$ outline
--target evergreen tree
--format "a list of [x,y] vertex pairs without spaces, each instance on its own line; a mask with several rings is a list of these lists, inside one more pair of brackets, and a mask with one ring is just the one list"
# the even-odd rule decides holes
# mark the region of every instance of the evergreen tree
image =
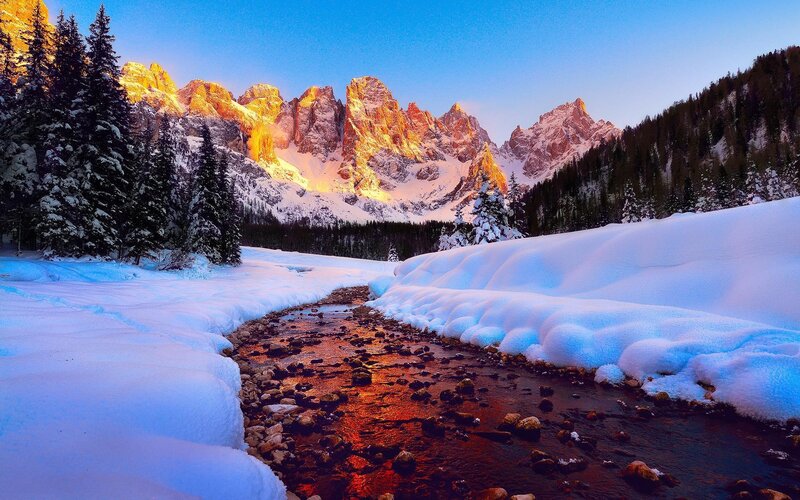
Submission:
[[473,217],[472,228],[469,239],[472,245],[477,245],[521,238],[522,234],[509,224],[509,212],[502,193],[489,182],[488,178],[484,173],[481,188],[474,202],[472,213]]
[[13,133],[12,120],[16,112],[16,90],[13,83],[17,76],[16,57],[12,44],[11,38],[5,30],[5,22],[0,17],[0,239],[5,231],[4,224],[11,221],[6,219],[11,210],[11,184],[10,180],[12,176],[10,156],[12,151],[16,149],[13,145]]
[[387,259],[388,262],[393,262],[391,263],[399,262],[400,259],[399,259],[396,248],[395,249],[394,245],[390,245],[388,254]]
[[466,225],[463,218],[463,212],[462,207],[459,206],[456,210],[453,232],[449,234],[444,226],[441,229],[437,249],[441,251],[467,246],[469,245],[468,236],[466,229]]
[[763,184],[762,174],[756,169],[755,165],[752,161],[748,166],[745,191],[747,205],[759,204],[767,200],[766,193]]
[[78,131],[83,110],[80,97],[85,85],[85,47],[74,17],[66,20],[62,13],[58,19],[54,40],[55,54],[51,65],[50,120],[45,129],[47,134],[44,141],[43,174],[42,185],[44,193],[39,202],[39,219],[37,227],[41,245],[46,256],[57,255],[67,255],[76,256],[81,254],[85,229],[83,225],[83,216],[88,210],[87,202],[81,189],[82,176],[75,153],[79,145]]
[[218,212],[220,219],[220,238],[219,245],[220,263],[236,265],[241,262],[240,242],[241,238],[241,224],[235,192],[235,185],[228,180],[228,158],[224,153],[219,159],[217,172],[219,200]]
[[624,197],[621,222],[624,223],[632,223],[642,221],[642,212],[640,204],[637,198],[631,182],[625,184]]
[[193,182],[189,231],[190,251],[207,256],[211,261],[216,263],[221,262],[220,245],[221,238],[218,189],[219,183],[217,172],[217,161],[210,131],[207,125],[204,125],[201,133],[202,141],[198,156],[198,163]]
[[125,239],[128,257],[133,258],[137,266],[142,257],[152,256],[156,252],[164,247],[167,223],[166,204],[162,183],[163,179],[156,175],[152,143],[153,132],[149,125],[136,145],[136,152],[132,179],[130,183],[132,190],[129,197]]
[[716,185],[712,180],[708,172],[704,172],[701,176],[701,192],[697,197],[694,210],[697,212],[708,212],[718,210],[721,208],[717,191]]
[[798,160],[788,161],[782,172],[782,178],[783,190],[786,197],[794,197],[800,195],[800,172],[798,168]]
[[512,171],[508,185],[508,203],[510,211],[510,222],[513,227],[517,228],[521,233],[525,222],[524,208],[522,202],[522,191],[514,173]]
[[15,229],[18,251],[21,247],[25,233],[33,219],[33,214],[40,188],[40,175],[44,150],[43,143],[46,136],[46,127],[49,120],[49,62],[51,55],[50,33],[41,9],[41,3],[37,2],[30,20],[30,27],[21,35],[27,47],[23,60],[23,71],[17,81],[17,89],[13,113],[8,124],[10,128],[7,141],[4,145],[3,158],[4,164],[2,182],[7,199],[4,216]]
[[734,191],[729,178],[727,171],[724,167],[721,167],[716,182],[716,190],[718,206],[721,208],[731,208],[738,205],[738,204],[734,198]]
[[129,142],[130,130],[130,108],[124,91],[119,84],[118,58],[113,47],[114,37],[110,32],[110,20],[102,5],[90,29],[88,48],[87,85],[82,97],[85,109],[82,131],[83,145],[78,153],[85,178],[84,189],[88,196],[86,249],[87,253],[100,256],[108,256],[119,249],[121,243],[119,228],[123,225],[128,194],[132,154]]
[[766,183],[766,200],[773,201],[783,199],[785,195],[783,188],[783,183],[775,169],[770,164],[764,172],[764,176]]
[[166,225],[166,244],[169,248],[178,249],[186,249],[188,245],[188,206],[190,201],[179,175],[177,161],[176,142],[172,126],[168,117],[164,114],[161,118],[156,146],[153,159],[154,175],[159,178],[160,186],[164,190],[161,194],[166,205],[167,220]]

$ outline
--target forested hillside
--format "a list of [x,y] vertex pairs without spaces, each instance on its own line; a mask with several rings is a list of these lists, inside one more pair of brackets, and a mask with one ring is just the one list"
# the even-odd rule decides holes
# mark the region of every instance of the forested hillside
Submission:
[[611,222],[629,222],[647,218],[662,218],[681,211],[707,211],[798,195],[798,149],[800,145],[800,47],[791,47],[758,57],[750,70],[724,77],[701,92],[675,104],[656,117],[649,117],[636,127],[626,128],[620,138],[600,145],[558,172],[553,178],[533,188],[524,199],[529,234],[536,235],[578,230],[601,226]]

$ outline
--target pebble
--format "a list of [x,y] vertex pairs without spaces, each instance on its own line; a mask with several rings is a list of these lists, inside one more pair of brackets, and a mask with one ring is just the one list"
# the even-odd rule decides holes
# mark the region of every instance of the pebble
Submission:
[[416,465],[416,461],[414,455],[408,451],[402,450],[396,456],[393,461],[393,468],[399,472],[409,472],[413,470]]
[[496,487],[486,489],[479,492],[474,496],[475,500],[506,500],[508,497],[508,493],[505,489]]
[[465,378],[459,382],[455,387],[455,391],[460,394],[474,394],[475,390],[474,382],[469,378]]
[[636,460],[632,462],[626,467],[622,473],[622,477],[637,489],[647,492],[651,492],[658,488],[660,481],[659,475],[644,462]]

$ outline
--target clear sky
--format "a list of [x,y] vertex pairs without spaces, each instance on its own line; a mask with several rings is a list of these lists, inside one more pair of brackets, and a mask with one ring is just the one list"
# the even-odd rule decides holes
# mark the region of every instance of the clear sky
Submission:
[[[122,61],[160,62],[181,87],[193,77],[220,82],[238,95],[251,84],[261,82],[277,85],[286,100],[299,95],[310,85],[332,85],[342,101],[347,83],[355,76],[373,75],[384,81],[404,108],[411,100],[438,116],[457,101],[477,117],[496,142],[503,143],[516,125],[531,126],[542,112],[581,96],[593,117],[609,119],[619,126],[634,125],[648,114],[655,114],[726,73],[747,68],[758,54],[800,43],[800,0],[747,1],[743,0],[585,1],[422,1],[412,0],[377,2],[341,0],[297,1],[245,0],[106,0]],[[76,15],[84,31],[101,2],[96,0],[45,0],[53,15],[60,9]]]

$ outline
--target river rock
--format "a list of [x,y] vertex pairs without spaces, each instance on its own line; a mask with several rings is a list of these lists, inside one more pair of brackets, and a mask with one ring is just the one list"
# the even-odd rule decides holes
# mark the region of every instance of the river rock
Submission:
[[496,487],[497,488],[490,488],[483,490],[479,492],[474,496],[475,500],[505,500],[508,498],[508,494],[505,489]]
[[538,406],[543,412],[549,412],[553,410],[554,406],[551,400],[545,398],[540,401],[540,402]]
[[519,422],[522,418],[521,414],[517,413],[507,413],[503,418],[502,422],[498,426],[499,429],[514,429]]
[[413,470],[416,465],[416,461],[414,455],[408,451],[402,450],[396,456],[393,461],[393,468],[399,472],[409,472]]
[[529,493],[527,494],[512,495],[509,499],[510,500],[535,500],[535,495]]
[[644,462],[637,460],[632,462],[626,467],[622,473],[622,477],[636,488],[641,490],[650,492],[658,488],[660,481],[659,475]]
[[475,390],[474,382],[470,378],[465,378],[456,385],[455,390],[457,393],[464,394],[473,394]]
[[537,440],[540,436],[541,430],[541,423],[537,417],[533,416],[529,416],[518,421],[514,428],[514,432],[525,438]]

